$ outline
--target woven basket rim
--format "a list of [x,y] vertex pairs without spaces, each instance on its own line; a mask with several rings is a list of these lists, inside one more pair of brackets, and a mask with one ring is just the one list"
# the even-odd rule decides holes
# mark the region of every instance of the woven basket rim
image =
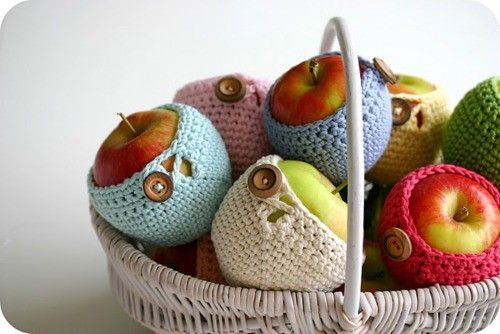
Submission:
[[[165,284],[174,292],[181,294],[187,297],[195,298],[192,288],[198,283],[203,282],[207,287],[204,292],[203,297],[203,301],[208,301],[217,300],[219,296],[221,287],[225,293],[228,290],[238,290],[243,293],[254,294],[270,293],[285,294],[305,294],[326,295],[330,294],[344,296],[344,291],[331,291],[327,292],[317,291],[307,292],[301,291],[279,290],[261,290],[256,288],[240,287],[236,287],[203,280],[184,274],[166,266],[157,263],[132,245],[124,234],[114,228],[104,218],[103,219],[91,205],[90,210],[92,218],[92,224],[99,237],[104,236],[109,240],[109,250],[104,249],[107,252],[115,253],[115,258],[120,258],[127,268],[132,272],[136,274],[140,273],[141,277],[149,282],[153,281],[165,287]],[[429,293],[431,288],[437,288],[450,287],[454,289],[476,287],[486,284],[498,285],[497,294],[500,294],[500,275],[494,277],[465,285],[443,285],[437,284],[427,287],[420,288],[370,292],[360,292],[366,298],[374,298],[379,294],[389,294],[398,291],[405,291],[410,294],[414,294],[419,295],[423,293]],[[124,257],[129,257],[130,261],[123,261]],[[124,249],[118,252],[117,249]],[[198,294],[196,298],[200,299]],[[104,244],[101,245],[105,248]]]

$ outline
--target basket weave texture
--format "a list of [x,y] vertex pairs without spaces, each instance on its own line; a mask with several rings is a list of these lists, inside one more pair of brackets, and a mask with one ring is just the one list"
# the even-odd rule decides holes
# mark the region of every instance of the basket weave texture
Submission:
[[220,285],[190,277],[158,264],[133,247],[121,233],[114,228],[91,207],[92,222],[107,257],[111,286],[124,310],[134,319],[157,333],[349,333],[457,333],[476,332],[486,327],[496,316],[500,303],[500,276],[484,280],[478,283],[458,286],[434,286],[420,289],[370,293],[361,293],[360,314],[356,319],[348,319],[343,312],[343,292],[310,292],[266,291]]

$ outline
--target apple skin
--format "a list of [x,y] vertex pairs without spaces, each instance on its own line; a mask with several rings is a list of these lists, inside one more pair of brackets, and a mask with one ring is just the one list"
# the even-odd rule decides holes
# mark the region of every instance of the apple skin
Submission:
[[436,89],[436,87],[423,79],[418,77],[404,74],[399,74],[397,81],[395,84],[388,83],[387,85],[388,89],[391,94],[401,94],[401,93],[414,95],[419,94],[423,94],[431,92]]
[[364,244],[365,262],[363,263],[362,274],[362,291],[367,292],[397,290],[401,288],[401,287],[390,274],[383,260],[379,244],[373,241],[365,240]]
[[[414,188],[410,204],[410,213],[420,236],[432,247],[448,253],[461,254],[476,254],[481,253],[496,241],[500,232],[500,212],[493,196],[484,188],[470,179],[460,175],[437,174],[421,181]],[[469,215],[464,219],[458,222],[454,217],[462,207],[468,208]]]
[[364,219],[364,225],[365,239],[373,241],[377,241],[377,235],[379,227],[380,215],[386,198],[391,188],[387,186],[377,184],[373,184],[373,188],[369,191],[367,199],[365,200]]
[[[278,163],[278,166],[283,173],[292,189],[303,205],[335,234],[343,240],[347,241],[347,205],[338,193],[334,195],[332,192],[335,188],[331,181],[327,178],[313,166],[305,162],[292,160],[283,160]],[[281,200],[291,205],[290,200],[283,196]]]
[[319,65],[317,72],[317,81],[315,82],[310,72],[310,60],[301,63],[293,67],[279,78],[272,91],[271,102],[271,111],[274,118],[281,123],[291,125],[298,125],[311,123],[317,120],[323,119],[334,113],[337,109],[345,103],[346,94],[345,87],[345,79],[343,68],[342,57],[337,54],[331,54],[315,57]]
[[141,171],[147,164],[169,147],[176,134],[178,122],[178,115],[175,111],[160,109],[156,109],[150,111],[138,112],[126,117],[137,132],[136,136],[123,120],[108,136],[104,141],[98,151],[94,162],[93,173],[95,184],[100,187],[105,187],[119,184],[137,172]]
[[[500,194],[498,189],[481,175],[461,167],[447,164],[424,166],[410,173],[394,185],[386,199],[380,217],[380,225],[377,238],[382,241],[385,233],[392,228],[397,228],[405,233],[411,246],[411,251],[408,258],[398,260],[391,258],[386,251],[382,251],[383,259],[393,277],[405,288],[415,288],[431,286],[435,284],[448,285],[462,285],[476,282],[500,275],[500,238],[497,238],[494,244],[479,254],[456,254],[444,252],[430,246],[418,232],[410,208],[411,203],[414,199],[413,193],[417,184],[434,175],[460,175],[470,180],[486,190],[493,198],[498,208],[500,204]],[[500,224],[500,220],[495,223]]]
[[197,272],[197,240],[186,244],[170,247],[159,247],[154,250],[151,258],[156,262],[187,275],[195,277]]

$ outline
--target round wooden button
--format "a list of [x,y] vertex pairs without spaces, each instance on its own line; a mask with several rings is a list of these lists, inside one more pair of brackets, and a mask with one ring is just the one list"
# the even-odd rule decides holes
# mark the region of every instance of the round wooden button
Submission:
[[397,77],[394,73],[390,68],[382,59],[376,57],[374,58],[373,59],[373,63],[375,67],[386,81],[394,85],[397,81]]
[[391,102],[392,106],[392,111],[393,125],[397,125],[397,126],[405,124],[409,119],[411,115],[411,109],[412,109],[410,105],[406,100],[399,98],[392,98]]
[[404,231],[398,228],[394,227],[389,229],[384,233],[383,240],[384,249],[388,256],[392,259],[396,261],[401,261],[405,260],[410,256],[412,251],[412,247],[411,242],[408,236]]
[[215,94],[217,98],[223,102],[234,103],[241,100],[245,96],[246,92],[246,85],[238,78],[234,76],[225,76],[218,81],[215,86]]
[[158,202],[163,202],[171,196],[173,192],[173,183],[171,179],[168,175],[161,172],[153,172],[146,177],[143,184],[144,193],[151,201]]
[[268,164],[263,164],[265,165],[258,166],[252,171],[248,179],[248,187],[250,191],[257,197],[262,198],[267,198],[272,196],[280,190],[282,182],[282,175],[280,170],[275,166]]

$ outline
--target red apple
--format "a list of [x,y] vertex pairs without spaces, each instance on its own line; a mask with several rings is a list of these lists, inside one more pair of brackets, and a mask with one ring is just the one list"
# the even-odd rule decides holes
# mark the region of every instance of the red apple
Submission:
[[138,112],[126,117],[131,126],[131,128],[124,120],[112,131],[102,144],[96,156],[93,171],[94,181],[97,186],[104,187],[118,184],[130,177],[135,173],[140,171],[157,156],[163,152],[170,145],[174,138],[177,130],[178,120],[178,115],[175,111],[160,109],[156,109],[150,111]]
[[151,258],[156,262],[187,275],[195,277],[196,276],[197,258],[197,240],[190,243],[172,247],[161,247],[155,249]]
[[310,123],[327,117],[331,115],[343,105],[346,97],[345,86],[345,78],[343,70],[342,56],[335,54],[330,55],[323,55],[301,63],[292,68],[281,77],[276,83],[271,94],[271,113],[276,120],[284,124],[293,125],[298,125]]
[[417,183],[410,198],[409,210],[418,233],[431,247],[447,253],[461,254],[465,253],[474,254],[481,253],[495,242],[499,236],[500,230],[500,215],[498,206],[493,196],[483,187],[469,178],[456,174],[435,174]]

